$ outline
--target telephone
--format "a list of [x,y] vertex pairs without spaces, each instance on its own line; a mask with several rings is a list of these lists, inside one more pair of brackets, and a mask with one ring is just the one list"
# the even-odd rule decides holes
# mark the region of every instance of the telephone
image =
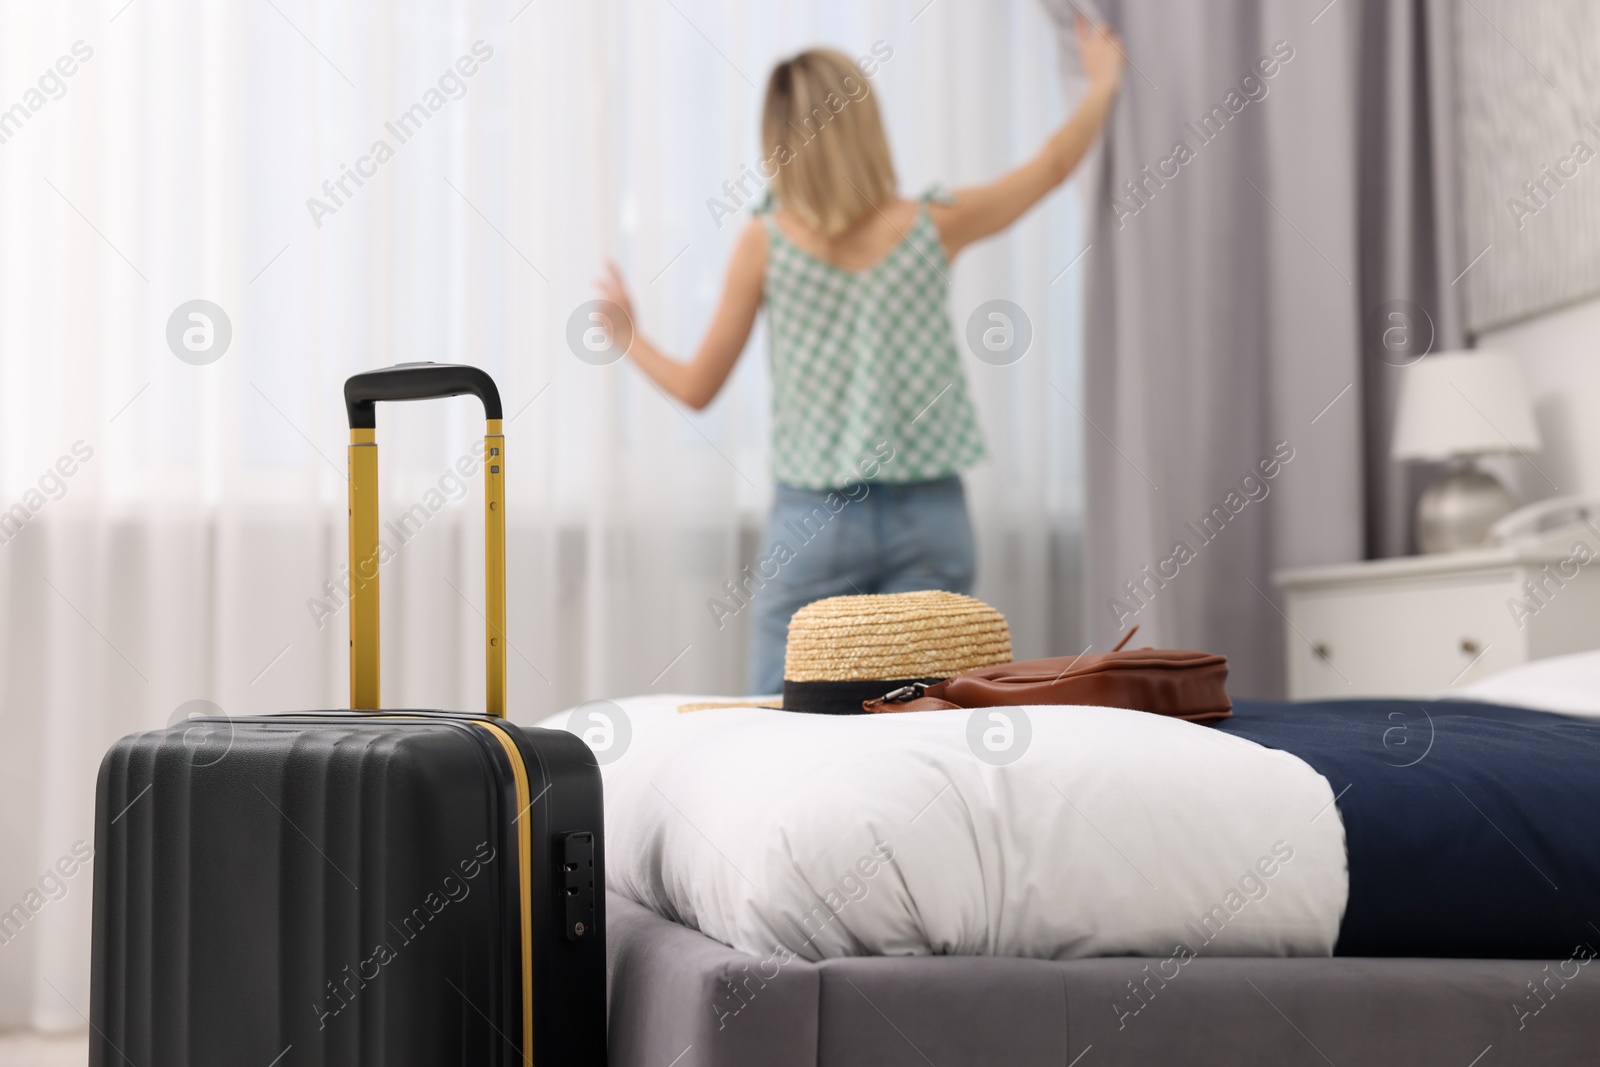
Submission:
[[1584,532],[1600,536],[1600,497],[1558,496],[1529,504],[1498,521],[1490,528],[1486,543],[1490,545],[1503,545],[1515,543],[1541,543],[1548,540],[1553,541]]

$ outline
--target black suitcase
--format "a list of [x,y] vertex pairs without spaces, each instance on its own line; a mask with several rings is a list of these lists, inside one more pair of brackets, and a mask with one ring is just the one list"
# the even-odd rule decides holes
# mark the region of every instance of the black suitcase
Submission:
[[[195,720],[122,739],[102,761],[97,793],[90,1063],[96,1067],[333,1067],[456,1064],[547,1067],[605,1064],[605,974],[601,774],[587,745],[565,731],[518,728],[505,721],[503,438],[499,394],[487,373],[469,366],[411,364],[354,376],[344,387],[350,416],[351,692],[353,710]],[[378,527],[374,401],[420,399],[476,394],[485,407],[488,704],[484,715],[378,709]]]

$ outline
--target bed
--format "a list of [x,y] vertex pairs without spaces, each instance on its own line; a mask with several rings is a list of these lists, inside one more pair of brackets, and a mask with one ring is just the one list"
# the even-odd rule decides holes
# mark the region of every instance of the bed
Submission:
[[599,712],[626,746],[606,753],[612,1062],[619,1064],[1114,1063],[1593,1063],[1600,1054],[1600,971],[1588,971],[1600,929],[1600,849],[1591,844],[1600,804],[1600,721],[1600,667],[1551,684],[1568,662],[1456,701],[1368,701],[1289,705],[1241,702],[1233,720],[1213,730],[1116,709],[1023,709],[1014,724],[1026,738],[1020,758],[987,760],[964,712],[828,720],[749,708],[678,715],[679,696],[580,708],[587,723]]
[[[1583,971],[1563,988],[1548,977],[1560,961],[1335,958],[1222,958],[1193,960],[1134,1016],[1124,1015],[1130,984],[1145,982],[1149,958],[1117,957],[1056,961],[993,957],[846,957],[812,963],[796,960],[767,982],[751,978],[761,958],[737,951],[613,893],[607,900],[610,1058],[613,1067],[957,1067],[961,1065],[1169,1067],[1270,1067],[1383,1064],[1452,1067],[1593,1065],[1600,1054],[1600,976]],[[1528,983],[1550,982],[1549,1002],[1535,1016],[1520,1020],[1512,1008],[1530,996]]]

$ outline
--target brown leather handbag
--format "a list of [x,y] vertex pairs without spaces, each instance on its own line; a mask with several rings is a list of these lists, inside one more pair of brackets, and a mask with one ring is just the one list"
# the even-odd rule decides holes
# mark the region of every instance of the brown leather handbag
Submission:
[[1188,650],[1122,649],[1137,629],[1136,625],[1110,653],[1017,661],[972,670],[932,684],[914,683],[862,704],[866,712],[882,713],[1020,705],[1069,704],[1134,709],[1209,725],[1231,716],[1231,701],[1226,692],[1227,662],[1223,655]]

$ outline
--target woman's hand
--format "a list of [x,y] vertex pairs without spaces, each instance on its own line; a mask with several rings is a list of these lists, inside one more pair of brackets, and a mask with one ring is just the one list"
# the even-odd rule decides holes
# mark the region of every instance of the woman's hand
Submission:
[[1120,38],[1110,26],[1103,23],[1096,25],[1080,14],[1076,18],[1076,32],[1082,65],[1091,88],[1112,96],[1119,87],[1125,61]]
[[723,297],[717,308],[710,328],[691,360],[682,363],[663,352],[636,327],[631,298],[621,273],[614,261],[607,261],[605,274],[596,282],[602,299],[615,307],[595,315],[610,344],[623,350],[629,359],[662,390],[696,410],[705,407],[719,393],[748,339],[763,298],[767,237],[762,222],[751,220],[740,235],[729,266]]
[[597,282],[602,299],[614,305],[620,314],[600,314],[601,324],[611,344],[627,353],[632,349],[635,333],[632,301],[625,282],[619,268],[613,260],[606,260],[606,272]]

